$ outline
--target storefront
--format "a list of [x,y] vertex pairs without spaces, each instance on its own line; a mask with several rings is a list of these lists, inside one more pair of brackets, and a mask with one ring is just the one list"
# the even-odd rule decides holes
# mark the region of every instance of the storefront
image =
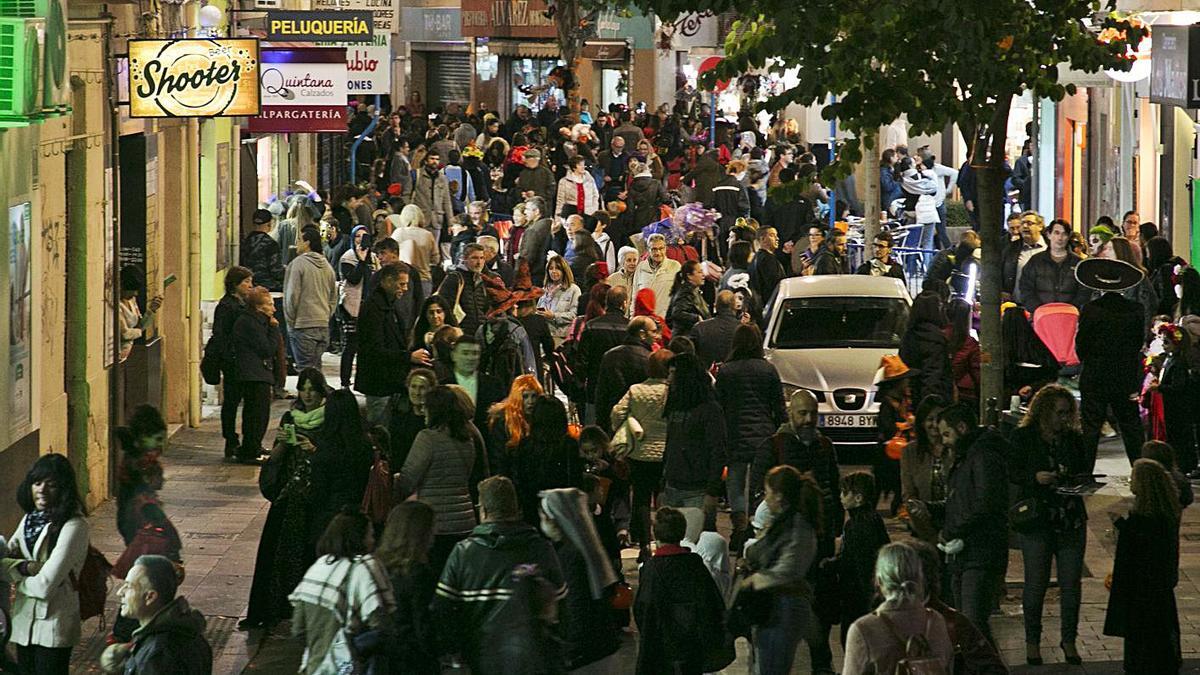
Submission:
[[457,103],[465,107],[471,101],[472,77],[471,46],[464,39],[460,28],[462,11],[457,7],[403,7],[399,46],[396,51],[398,76],[396,90],[405,92],[404,101],[415,114],[424,114],[429,110],[439,109],[447,103]]
[[551,70],[561,63],[554,20],[547,15],[547,4],[542,0],[463,0],[461,16],[461,35],[471,41],[475,57],[473,101],[506,115],[519,104],[539,109],[551,95],[561,103],[565,101],[563,92],[548,83],[547,77]]

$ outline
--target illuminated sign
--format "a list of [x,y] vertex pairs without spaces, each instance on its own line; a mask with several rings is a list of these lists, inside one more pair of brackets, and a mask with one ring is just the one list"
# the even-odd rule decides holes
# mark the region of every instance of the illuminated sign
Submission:
[[262,53],[261,91],[262,109],[260,115],[249,120],[249,131],[278,133],[283,132],[317,133],[322,132],[346,132],[346,107],[348,96],[347,54],[345,48],[297,48],[293,49],[265,49]]
[[258,115],[260,109],[259,80],[259,45],[257,39],[227,39],[130,40],[128,78],[130,117],[221,117]]
[[294,41],[320,43],[331,42],[373,42],[373,17],[371,11],[271,11],[267,12],[267,39],[273,41]]

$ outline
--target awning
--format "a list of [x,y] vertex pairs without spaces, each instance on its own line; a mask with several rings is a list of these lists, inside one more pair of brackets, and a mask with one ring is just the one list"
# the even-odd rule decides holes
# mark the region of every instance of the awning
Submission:
[[560,57],[560,52],[557,43],[523,42],[518,42],[491,40],[486,45],[489,51],[493,54],[500,56],[543,59]]
[[622,61],[626,60],[628,52],[627,44],[623,41],[588,41],[583,47],[581,53],[581,58],[597,61]]

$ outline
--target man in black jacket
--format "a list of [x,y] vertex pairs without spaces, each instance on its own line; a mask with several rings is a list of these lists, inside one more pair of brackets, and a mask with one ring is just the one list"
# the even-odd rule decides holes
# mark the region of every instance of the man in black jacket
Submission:
[[1119,428],[1130,463],[1139,458],[1144,437],[1136,396],[1140,390],[1143,376],[1141,354],[1144,332],[1143,309],[1140,303],[1124,298],[1119,292],[1108,292],[1082,307],[1074,346],[1082,366],[1079,382],[1081,397],[1081,418],[1087,470],[1090,474],[1094,469],[1101,428],[1110,408]]
[[715,300],[715,312],[713,317],[699,322],[691,329],[688,336],[695,345],[697,355],[705,369],[711,369],[713,363],[720,363],[726,361],[732,342],[734,332],[741,322],[735,306],[738,297],[730,290],[724,290],[717,293]]
[[138,620],[140,626],[134,633],[134,641],[128,644],[114,644],[105,651],[101,661],[112,669],[107,672],[149,673],[178,673],[182,675],[206,675],[212,672],[212,650],[204,636],[206,621],[200,612],[190,607],[186,599],[177,595],[177,570],[169,559],[160,555],[145,555],[138,558],[127,575],[121,593],[122,615]]
[[631,319],[627,326],[623,344],[608,350],[601,359],[595,392],[596,412],[596,423],[608,433],[612,433],[610,416],[613,408],[631,386],[647,379],[647,364],[650,354],[650,346],[660,337],[661,332],[656,322],[649,317],[641,316]]
[[846,240],[845,233],[833,228],[827,236],[824,250],[815,258],[813,275],[838,275],[849,274],[848,261],[846,257]]
[[465,335],[474,335],[479,326],[486,322],[490,304],[483,278],[483,273],[487,257],[484,247],[476,243],[466,245],[463,261],[453,273],[447,274],[438,290],[437,294],[448,307],[461,309],[463,315],[458,324]]
[[1045,303],[1068,303],[1080,308],[1092,298],[1093,291],[1079,283],[1075,276],[1075,267],[1082,259],[1069,249],[1071,226],[1066,220],[1056,219],[1051,222],[1046,231],[1050,248],[1032,256],[1022,272],[1017,298],[1030,314]]
[[283,292],[284,267],[282,261],[280,245],[270,235],[273,219],[271,213],[265,209],[256,209],[252,217],[254,230],[242,241],[239,264],[251,270],[257,285],[263,286],[273,293]]
[[516,187],[520,194],[527,199],[534,197],[539,197],[547,204],[553,203],[557,186],[553,171],[543,164],[541,152],[535,148],[526,151],[524,155],[524,167],[521,171],[516,181]]
[[510,478],[494,476],[479,483],[479,524],[466,539],[455,545],[441,573],[432,607],[434,622],[442,653],[460,653],[473,673],[530,672],[537,666],[546,666],[546,653],[539,645],[536,636],[542,617],[512,616],[512,612],[531,611],[529,603],[510,602],[523,575],[513,573],[519,568],[540,578],[554,604],[567,593],[560,565],[552,544],[539,531],[522,520],[516,491]]
[[596,390],[601,371],[601,362],[608,351],[619,346],[624,342],[629,321],[625,315],[629,298],[627,289],[619,286],[610,289],[606,297],[605,313],[588,321],[583,328],[579,341],[579,354],[584,370],[588,404],[596,403]]
[[[837,453],[831,441],[817,429],[818,405],[815,396],[807,390],[799,389],[792,394],[787,407],[788,420],[759,449],[751,467],[750,484],[753,505],[761,499],[766,475],[774,466],[789,465],[803,474],[811,475],[821,490],[824,521],[821,536],[818,540],[815,560],[820,561],[835,555],[835,539],[842,534],[844,511],[840,498],[839,481],[840,477]],[[832,623],[822,620],[820,626],[808,640],[813,672],[832,671],[832,654],[828,639]],[[818,583],[819,566],[815,564],[810,568],[809,577],[819,595],[824,589]]]
[[757,237],[759,248],[751,262],[748,270],[749,274],[751,287],[764,304],[769,304],[779,283],[786,275],[786,271],[776,255],[779,245],[779,239],[777,231],[772,227],[762,227],[757,232]]
[[463,335],[456,340],[452,349],[451,358],[453,367],[445,384],[456,384],[466,390],[474,405],[473,421],[478,430],[487,430],[488,411],[493,404],[503,399],[508,393],[508,384],[479,370],[483,348],[475,336]]
[[1007,560],[1007,523],[1008,489],[1006,461],[1007,443],[998,431],[978,427],[974,406],[960,402],[939,413],[938,430],[944,447],[952,450],[954,461],[947,479],[944,523],[938,547],[946,554],[953,573],[956,606],[995,645],[988,621],[992,611],[998,607],[999,593]]
[[544,286],[547,253],[550,249],[553,224],[552,218],[546,217],[548,202],[540,197],[533,197],[524,202],[524,214],[528,225],[519,243],[518,257],[528,261],[533,284],[538,287]]
[[378,287],[362,304],[357,326],[358,348],[355,389],[366,396],[366,418],[369,424],[387,426],[391,398],[405,391],[407,374],[412,365],[427,365],[430,357],[424,350],[408,353],[408,329],[394,308],[395,301],[407,292],[410,282],[410,274],[398,264],[392,263],[379,272]]
[[717,185],[712,188],[712,208],[720,212],[718,241],[722,261],[727,253],[727,242],[729,233],[739,217],[750,217],[750,203],[747,189],[743,186],[739,176],[748,169],[744,160],[732,160],[726,168],[725,174]]

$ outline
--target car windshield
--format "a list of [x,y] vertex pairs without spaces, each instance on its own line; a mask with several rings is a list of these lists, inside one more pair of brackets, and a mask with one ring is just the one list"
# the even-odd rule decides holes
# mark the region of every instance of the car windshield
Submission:
[[839,347],[874,347],[879,348],[898,347],[908,319],[908,304],[900,298],[850,296],[852,297],[806,297],[786,299],[782,305],[770,347],[785,349]]

